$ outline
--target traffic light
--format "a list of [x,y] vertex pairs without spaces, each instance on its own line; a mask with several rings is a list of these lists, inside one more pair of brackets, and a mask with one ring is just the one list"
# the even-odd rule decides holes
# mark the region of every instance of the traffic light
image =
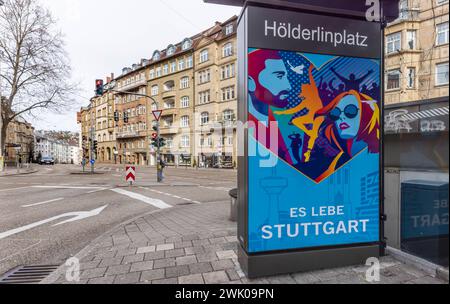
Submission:
[[128,112],[124,112],[124,122],[125,124],[129,123],[129,119]]
[[99,79],[97,79],[95,83],[96,85],[96,95],[98,96],[102,96],[104,92],[104,84],[103,80]]
[[98,142],[96,139],[93,144],[93,149],[96,150],[97,150],[98,146]]
[[159,147],[162,148],[166,146],[166,140],[164,138],[160,137],[158,138],[157,136],[155,137],[152,136],[152,143],[151,143],[154,147],[158,147],[158,143],[159,145]]
[[120,118],[119,117],[119,113],[120,112],[116,111],[114,113],[114,120],[115,122],[119,122]]

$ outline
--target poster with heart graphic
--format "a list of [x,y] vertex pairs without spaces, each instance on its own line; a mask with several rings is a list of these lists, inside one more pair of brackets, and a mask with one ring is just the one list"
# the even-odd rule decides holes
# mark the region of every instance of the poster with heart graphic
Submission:
[[248,223],[248,251],[252,253],[356,244],[374,243],[379,241],[380,218],[380,123],[381,89],[380,60],[367,58],[338,56],[249,48],[248,53],[248,120],[250,124],[248,138],[248,151],[254,151],[248,158],[248,205],[250,217]]

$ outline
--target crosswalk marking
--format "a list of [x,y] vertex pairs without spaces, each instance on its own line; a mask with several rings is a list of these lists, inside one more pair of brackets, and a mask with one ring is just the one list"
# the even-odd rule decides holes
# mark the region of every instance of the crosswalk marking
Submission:
[[153,206],[160,209],[165,209],[172,208],[172,206],[168,204],[161,200],[150,198],[143,195],[124,190],[123,189],[115,188],[117,189],[112,189],[110,190],[119,194],[127,196],[133,199],[141,201],[145,203]]

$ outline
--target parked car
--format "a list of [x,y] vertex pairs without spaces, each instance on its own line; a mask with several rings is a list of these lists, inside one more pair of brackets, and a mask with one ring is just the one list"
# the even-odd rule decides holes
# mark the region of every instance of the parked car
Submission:
[[51,157],[42,157],[40,161],[40,165],[55,165],[55,160]]

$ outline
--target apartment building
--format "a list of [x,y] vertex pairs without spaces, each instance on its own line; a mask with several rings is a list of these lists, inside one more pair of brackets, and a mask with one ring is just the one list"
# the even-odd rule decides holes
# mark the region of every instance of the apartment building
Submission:
[[8,126],[6,135],[5,150],[5,163],[14,163],[21,158],[23,163],[32,161],[33,157],[34,143],[34,130],[33,126],[24,119],[19,116],[11,122]]
[[234,17],[223,23],[218,23],[206,32],[196,46],[195,55],[195,85],[196,99],[194,111],[194,155],[200,167],[236,167],[237,163],[236,121],[237,113],[237,83],[236,79],[237,59],[236,18]]
[[[95,137],[98,142],[97,150],[94,155],[97,162],[146,165],[156,165],[156,148],[151,145],[154,125],[156,124],[153,111],[162,109],[162,116],[160,120],[160,132],[166,143],[161,151],[163,160],[169,165],[178,166],[230,167],[236,166],[236,155],[235,122],[237,106],[236,81],[236,16],[224,22],[216,24],[207,30],[168,46],[164,49],[154,51],[150,59],[141,59],[139,63],[123,68],[120,76],[107,78],[104,95],[92,98],[89,106],[81,109],[78,115],[78,121],[81,125],[83,156],[89,159],[91,129],[95,130]],[[119,118],[119,122],[114,121],[115,112]],[[129,121],[125,123],[125,113]]]
[[[111,91],[103,95],[92,100],[92,108],[95,112],[95,137],[97,141],[97,151],[96,159],[102,163],[115,163],[116,159],[115,158],[117,149],[116,142],[116,127],[114,121],[115,102],[114,104],[115,96]],[[109,84],[111,81],[111,77],[106,80]]]
[[[155,110],[163,110],[160,122],[160,130],[161,136],[166,140],[166,146],[161,149],[162,158],[168,165],[192,165],[193,146],[192,143],[193,138],[194,108],[194,89],[195,85],[194,78],[194,48],[199,38],[197,37],[186,38],[182,41],[176,44],[171,44],[164,50],[155,50],[151,59],[148,72],[149,79],[147,89],[149,94],[152,98],[149,111],[147,116],[150,123],[150,131],[149,135],[154,132],[152,128],[156,122],[152,112]],[[149,155],[150,165],[156,165],[156,151],[155,147],[150,147]]]
[[400,103],[415,102],[421,100],[428,100],[448,96],[449,90],[449,0],[401,0],[400,5],[400,18],[388,26],[386,32],[386,105]]

